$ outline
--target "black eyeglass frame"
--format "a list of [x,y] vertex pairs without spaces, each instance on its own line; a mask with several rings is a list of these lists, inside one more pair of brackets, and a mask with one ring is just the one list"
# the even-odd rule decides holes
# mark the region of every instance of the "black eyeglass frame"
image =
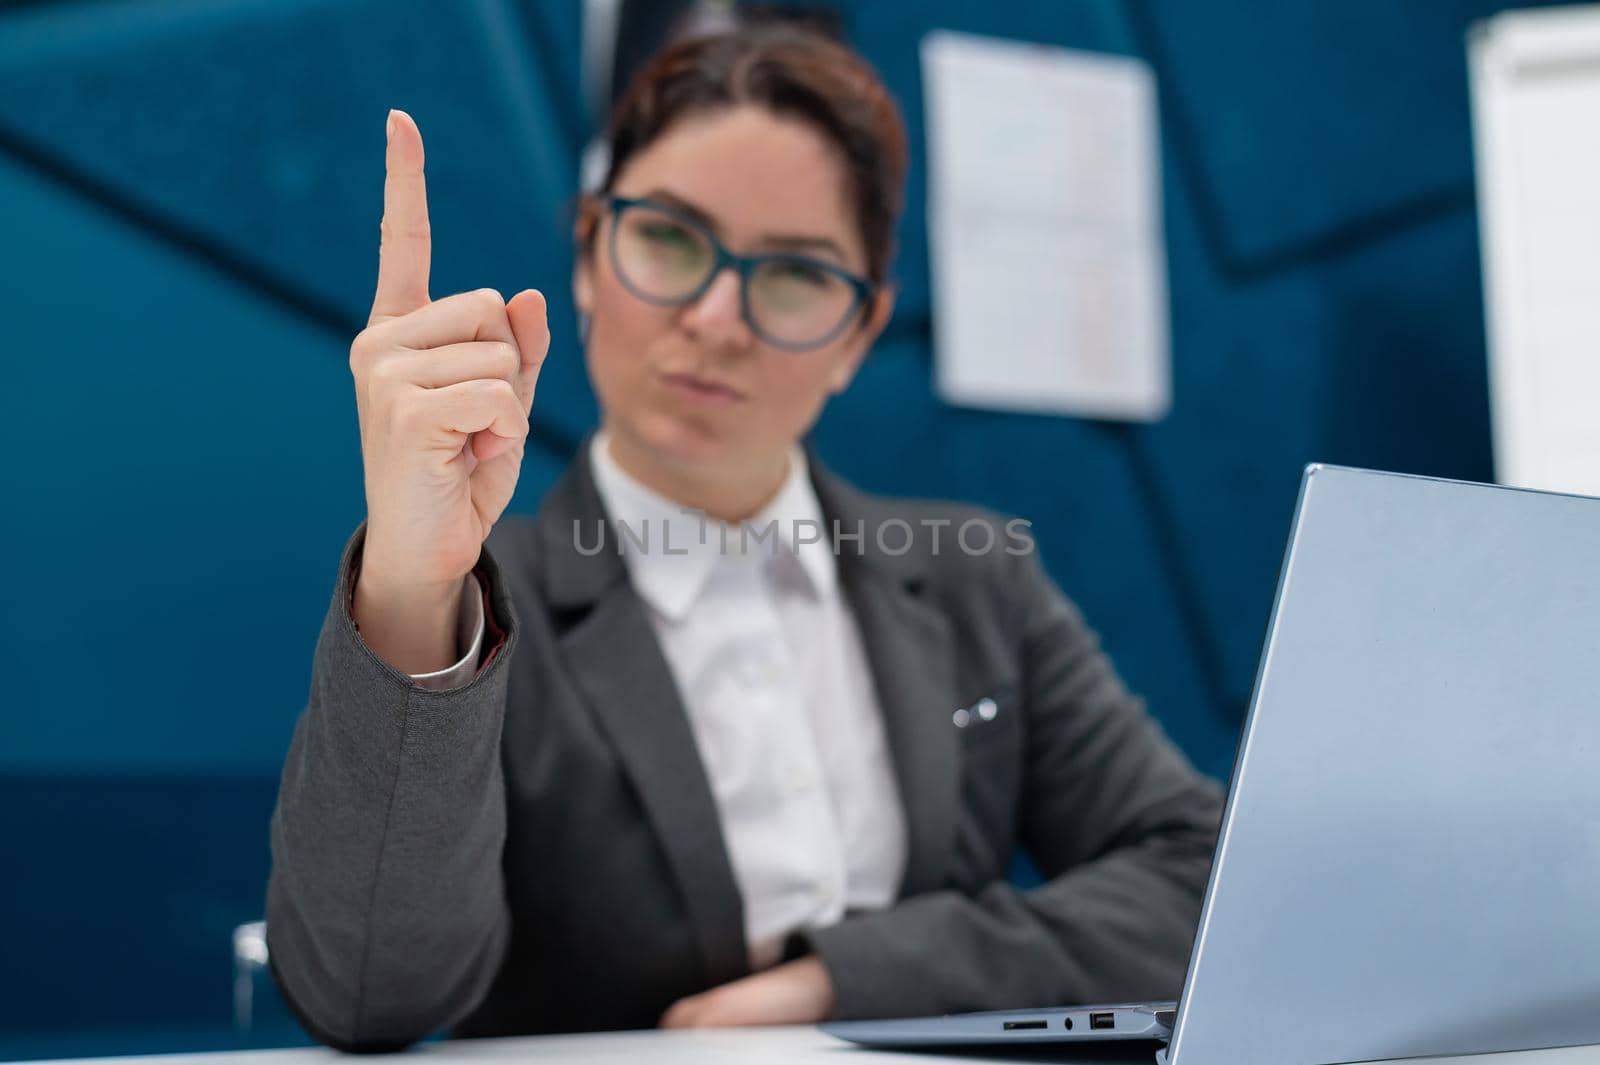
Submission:
[[[731,252],[702,221],[674,205],[647,198],[633,198],[606,194],[599,197],[609,211],[611,223],[608,250],[617,277],[629,292],[644,301],[659,306],[683,306],[700,298],[724,269],[731,266],[739,274],[741,317],[753,333],[772,346],[791,352],[811,351],[824,346],[836,339],[852,322],[871,298],[878,293],[880,286],[830,262],[790,253],[773,253],[745,256]],[[667,215],[701,235],[712,249],[714,261],[704,280],[685,296],[669,299],[653,296],[636,287],[620,264],[617,248],[620,216],[626,209],[642,207]],[[851,288],[854,298],[839,322],[819,339],[801,343],[786,341],[773,336],[759,326],[751,310],[749,292],[750,277],[757,269],[771,262],[795,263],[837,277]]]

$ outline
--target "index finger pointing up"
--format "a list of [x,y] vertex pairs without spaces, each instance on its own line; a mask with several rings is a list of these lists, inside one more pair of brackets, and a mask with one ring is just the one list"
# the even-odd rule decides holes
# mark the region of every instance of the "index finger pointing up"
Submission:
[[386,167],[378,281],[370,320],[403,315],[429,304],[428,290],[431,244],[424,175],[424,151],[420,132],[412,118],[401,110],[390,111],[387,129]]

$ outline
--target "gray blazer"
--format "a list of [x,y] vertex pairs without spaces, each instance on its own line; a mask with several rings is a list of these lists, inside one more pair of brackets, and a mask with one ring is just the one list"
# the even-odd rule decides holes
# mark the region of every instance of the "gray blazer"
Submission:
[[[748,974],[741,904],[709,784],[671,674],[612,538],[598,555],[578,551],[574,521],[591,550],[604,511],[584,458],[548,494],[536,519],[506,518],[489,536],[478,569],[507,642],[470,684],[443,692],[422,690],[366,649],[349,616],[350,577],[362,547],[364,526],[349,539],[314,658],[309,696],[287,756],[274,820],[267,915],[271,968],[291,1007],[316,1039],[351,1050],[393,1049],[449,1025],[459,1037],[651,1027],[674,1000]],[[1031,553],[965,553],[952,535],[969,518],[991,523],[1004,546],[1004,518],[976,507],[866,495],[830,473],[810,454],[812,477],[825,517],[866,536],[843,544],[838,573],[866,645],[908,824],[910,853],[898,902],[791,938],[791,953],[816,952],[834,982],[838,1017],[868,1017],[1177,996],[1186,966],[1221,810],[1219,788],[1196,772],[1119,681],[1096,638]],[[1015,847],[1025,847],[1048,881],[1027,891],[1006,880]],[[957,728],[953,712],[989,696],[999,712]],[[873,530],[897,518],[917,537],[906,552],[899,524],[879,542]]]

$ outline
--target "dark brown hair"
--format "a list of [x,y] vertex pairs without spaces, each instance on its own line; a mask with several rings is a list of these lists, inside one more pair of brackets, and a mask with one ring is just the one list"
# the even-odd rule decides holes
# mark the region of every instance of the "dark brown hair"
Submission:
[[905,132],[899,110],[873,69],[857,53],[813,30],[791,23],[762,23],[684,40],[665,48],[636,75],[614,109],[609,128],[611,157],[600,192],[609,191],[628,159],[660,137],[674,122],[687,116],[742,104],[759,104],[775,114],[806,120],[838,148],[845,162],[856,219],[867,254],[870,280],[885,282],[894,247],[894,229],[902,207],[907,155]]

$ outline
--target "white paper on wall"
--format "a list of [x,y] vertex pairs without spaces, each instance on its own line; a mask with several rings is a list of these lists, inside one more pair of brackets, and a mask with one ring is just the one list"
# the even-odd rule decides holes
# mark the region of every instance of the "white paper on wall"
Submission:
[[937,31],[926,36],[921,45],[928,138],[928,218],[938,393],[947,402],[970,406],[1146,421],[1158,420],[1169,410],[1171,385],[1165,254],[1161,218],[1158,124],[1154,77],[1141,60]]
[[1506,12],[1476,26],[1470,38],[1470,62],[1496,474],[1500,483],[1600,496],[1600,5]]

